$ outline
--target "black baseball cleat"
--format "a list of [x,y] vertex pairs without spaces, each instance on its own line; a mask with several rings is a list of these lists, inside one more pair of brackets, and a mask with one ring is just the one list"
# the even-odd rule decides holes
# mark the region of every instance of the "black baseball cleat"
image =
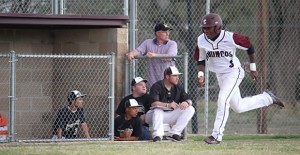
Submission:
[[180,138],[182,137],[176,134],[171,135],[173,136],[166,136],[167,141],[168,140],[171,140],[175,142],[177,141],[181,141],[182,139]]
[[173,133],[172,138],[178,141],[181,141],[181,136],[177,135],[178,134],[174,134]]
[[153,138],[153,142],[160,142],[161,140],[162,139],[158,136],[157,136]]
[[218,144],[221,142],[217,140],[212,136],[209,136],[205,138],[204,141],[205,142],[208,144]]
[[272,91],[266,90],[268,91],[264,91],[270,95],[273,101],[273,104],[275,104],[281,107],[282,109],[284,106],[284,105],[282,101],[271,92]]

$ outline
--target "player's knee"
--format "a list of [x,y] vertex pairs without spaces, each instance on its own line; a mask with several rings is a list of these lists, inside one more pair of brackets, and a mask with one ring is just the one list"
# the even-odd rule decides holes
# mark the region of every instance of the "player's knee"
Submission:
[[189,117],[192,117],[193,116],[195,112],[195,108],[192,106],[187,107],[184,111],[183,109],[183,114]]
[[158,114],[163,114],[164,110],[163,112],[163,109],[157,108],[153,110],[155,112],[153,113],[157,115]]
[[189,106],[187,109],[190,114],[191,112],[192,116],[195,112],[195,108],[193,106]]
[[234,112],[236,113],[240,113],[244,112],[244,110],[240,108],[236,107],[231,107]]

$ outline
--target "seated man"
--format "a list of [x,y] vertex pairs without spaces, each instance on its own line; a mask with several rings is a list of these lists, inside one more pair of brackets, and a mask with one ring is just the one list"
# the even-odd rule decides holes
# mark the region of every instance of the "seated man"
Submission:
[[164,79],[156,82],[157,83],[153,84],[150,90],[150,100],[151,106],[150,110],[146,113],[146,123],[152,124],[153,128],[153,142],[161,141],[164,134],[164,129],[163,124],[170,124],[171,128],[168,134],[168,136],[177,141],[181,141],[181,134],[183,130],[187,125],[190,120],[194,114],[195,110],[190,99],[182,86],[178,84],[180,74],[178,70],[174,65],[165,69],[164,74]]
[[87,95],[81,93],[77,90],[75,90],[69,93],[68,99],[69,105],[59,110],[54,126],[54,134],[53,139],[62,139],[66,138],[69,139],[73,138],[77,138],[78,131],[78,129],[80,125],[84,134],[85,138],[90,138],[88,127],[86,122],[85,121],[83,107],[83,97]]
[[141,122],[140,117],[137,117],[138,113],[138,107],[141,107],[135,99],[130,99],[126,101],[124,106],[125,108],[125,110],[122,115],[119,116],[115,118],[114,127],[115,140],[118,141],[134,141],[138,140],[141,134]]
[[139,138],[139,140],[150,140],[149,130],[149,126],[146,122],[145,124],[145,114],[149,109],[150,108],[149,101],[149,96],[147,93],[147,88],[146,86],[147,80],[144,79],[140,77],[137,77],[132,80],[131,85],[132,94],[129,95],[123,98],[118,106],[116,112],[118,118],[119,115],[123,115],[125,110],[125,102],[126,102],[130,99],[135,99],[138,103],[138,104],[142,106],[143,107],[139,108],[138,117],[140,117],[143,125],[142,126],[142,134]]

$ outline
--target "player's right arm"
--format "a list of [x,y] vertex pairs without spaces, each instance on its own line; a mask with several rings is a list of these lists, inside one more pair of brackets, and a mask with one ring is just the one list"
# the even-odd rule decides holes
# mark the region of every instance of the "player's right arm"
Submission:
[[133,60],[135,58],[133,57],[145,55],[147,54],[147,48],[148,50],[147,45],[147,43],[150,43],[148,42],[153,40],[152,39],[148,39],[146,40],[139,45],[139,47],[138,47],[134,50],[128,53],[127,52],[127,57],[129,61]]
[[205,60],[201,61],[198,61],[197,63],[198,67],[198,71],[197,80],[198,84],[200,87],[204,86],[204,78],[205,64]]
[[206,53],[204,49],[200,49],[199,46],[199,42],[198,45],[195,50],[195,52],[199,52],[198,57],[197,55],[198,59],[197,64],[198,69],[197,82],[200,87],[204,86],[204,79],[205,65]]
[[128,61],[129,60],[130,61],[134,59],[134,57],[139,55],[139,52],[135,50],[132,51],[127,54]]

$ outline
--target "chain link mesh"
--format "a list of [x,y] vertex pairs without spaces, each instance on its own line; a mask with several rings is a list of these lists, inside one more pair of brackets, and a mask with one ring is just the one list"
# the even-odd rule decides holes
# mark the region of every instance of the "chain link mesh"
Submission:
[[4,57],[0,57],[0,92],[0,106],[1,112],[2,117],[6,117],[8,120],[9,112],[9,97],[8,99],[9,93],[9,75],[10,71],[9,69],[9,65],[8,60],[9,62],[9,57],[8,57],[2,56]]
[[[296,43],[299,32],[299,16],[294,16],[299,10],[300,2],[296,1],[260,1],[254,4],[252,1],[240,0],[227,1],[214,0],[210,2],[210,12],[215,12],[220,14],[223,20],[225,29],[248,36],[249,36],[257,52],[257,63],[260,80],[256,83],[252,81],[248,73],[240,86],[242,96],[251,96],[260,93],[268,88],[271,90],[286,103],[286,108],[281,110],[274,106],[263,108],[240,114],[235,113],[231,111],[226,127],[225,134],[230,133],[252,134],[259,133],[299,133],[300,122],[296,120],[300,116],[299,109],[299,62],[299,53],[297,50],[300,45]],[[178,43],[179,53],[189,52],[189,74],[188,85],[189,93],[193,100],[193,102],[197,102],[197,111],[191,122],[193,130],[189,133],[206,133],[205,125],[204,104],[204,89],[198,87],[196,83],[197,69],[196,62],[192,61],[197,38],[202,32],[200,28],[200,21],[206,10],[206,1],[187,0],[183,1],[173,0],[151,0],[147,1],[137,1],[137,45],[147,38],[154,38],[154,27],[157,22],[164,22],[174,29],[170,34],[170,38]],[[211,132],[216,113],[216,104],[219,88],[214,74],[210,74],[209,83],[208,125],[208,134]],[[242,64],[247,64],[248,57],[246,52],[239,50],[237,52]]]
[[37,14],[52,14],[52,0],[1,0],[0,5],[0,12],[3,13],[20,13]]
[[[69,105],[67,99],[69,93],[73,90],[78,90],[84,94],[88,94],[84,99],[84,105],[85,119],[88,125],[91,138],[109,138],[109,120],[110,115],[109,100],[110,66],[109,67],[110,60],[109,56],[98,57],[92,55],[87,58],[83,55],[75,58],[74,55],[66,55],[62,57],[47,57],[47,55],[40,55],[43,57],[35,56],[17,57],[18,61],[16,63],[16,99],[15,128],[15,140],[22,140],[52,139],[53,125],[56,118],[58,110]],[[7,96],[2,96],[8,93],[8,79],[6,76],[10,74],[7,72],[9,63],[7,59],[6,61],[1,61],[1,74],[0,78],[3,83],[0,90],[1,94],[1,107],[6,106],[7,102]],[[84,138],[81,129],[80,130],[78,138]],[[8,112],[8,108],[1,108],[1,112]]]
[[55,8],[58,12],[56,13],[62,14],[85,15],[124,15],[124,1],[120,0],[57,0],[57,4],[54,4],[55,0],[2,0],[0,3],[0,13],[16,13],[39,14],[54,14]]

